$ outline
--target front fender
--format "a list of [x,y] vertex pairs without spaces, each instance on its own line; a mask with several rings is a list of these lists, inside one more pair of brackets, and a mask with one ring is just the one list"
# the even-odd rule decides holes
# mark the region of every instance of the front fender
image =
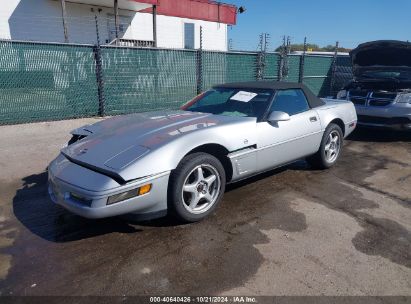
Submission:
[[119,175],[126,181],[175,169],[184,156],[192,150],[200,146],[207,144],[215,144],[223,146],[230,152],[245,148],[256,144],[255,128],[256,124],[255,120],[245,123],[207,128],[192,132],[185,135],[176,137],[176,139],[151,151],[119,172]]

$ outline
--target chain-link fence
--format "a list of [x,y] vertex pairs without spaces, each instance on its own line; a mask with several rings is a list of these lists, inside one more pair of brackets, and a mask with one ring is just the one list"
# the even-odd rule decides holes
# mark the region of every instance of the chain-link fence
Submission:
[[241,81],[266,80],[302,81],[316,94],[321,97],[333,95],[342,85],[352,77],[349,56],[285,55],[273,52],[217,52],[211,51],[121,47],[0,41],[0,124],[6,124],[53,120],[102,115],[111,115],[165,109],[175,109],[201,91],[205,90],[218,83]]
[[98,110],[98,99],[94,55],[91,46],[58,45],[50,44],[18,43],[3,41],[0,45],[0,124],[51,120],[96,115]]

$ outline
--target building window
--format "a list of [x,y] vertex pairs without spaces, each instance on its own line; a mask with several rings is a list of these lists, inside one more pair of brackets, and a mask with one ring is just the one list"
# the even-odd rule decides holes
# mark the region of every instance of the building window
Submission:
[[194,49],[195,47],[195,27],[194,23],[184,23],[184,48],[187,49]]

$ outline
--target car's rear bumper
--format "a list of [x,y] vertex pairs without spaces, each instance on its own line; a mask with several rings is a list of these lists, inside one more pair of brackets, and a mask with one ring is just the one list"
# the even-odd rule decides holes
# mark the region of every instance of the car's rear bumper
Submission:
[[358,125],[361,126],[378,127],[394,129],[399,130],[411,130],[411,104],[394,104],[379,107],[377,106],[363,106],[355,105],[358,117]]
[[[167,193],[168,181],[170,172],[166,172],[159,174],[139,179],[134,182],[108,189],[104,188],[106,177],[98,173],[79,166],[73,163],[65,163],[64,166],[71,168],[62,168],[58,161],[53,161],[49,167],[49,185],[48,190],[52,201],[62,206],[68,210],[78,215],[88,218],[102,218],[131,213],[135,213],[142,215],[157,213],[165,213],[167,209]],[[136,196],[126,200],[109,205],[107,203],[109,197],[123,192],[138,188],[147,184],[152,184],[150,192],[140,196]],[[64,174],[64,169],[69,170],[73,173],[77,172],[79,177],[87,170],[88,178],[92,178],[96,183],[101,182],[102,188],[98,190],[96,186],[93,190],[85,188],[83,184],[79,184],[80,178],[76,179],[67,180],[67,175]],[[66,178],[66,180],[60,178],[62,177]],[[71,175],[76,177],[76,174]]]

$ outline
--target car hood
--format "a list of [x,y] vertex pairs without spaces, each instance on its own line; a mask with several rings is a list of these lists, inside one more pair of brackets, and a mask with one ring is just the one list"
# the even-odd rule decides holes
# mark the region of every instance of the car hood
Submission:
[[[411,69],[411,43],[407,42],[390,40],[383,40],[379,41],[374,41],[361,44],[349,53],[352,61],[354,77],[359,78],[366,71],[377,69],[381,70],[385,69],[390,70],[397,70]],[[384,81],[388,81],[385,78]]]
[[242,117],[233,117],[186,111],[169,111],[165,112],[153,112],[113,117],[92,125],[88,125],[73,131],[73,134],[89,135],[87,137],[77,142],[62,149],[61,153],[74,162],[87,167],[109,172],[120,173],[123,169],[152,151],[170,143],[171,141],[190,133],[209,128],[238,123],[242,121],[252,121],[256,119],[252,118]]

